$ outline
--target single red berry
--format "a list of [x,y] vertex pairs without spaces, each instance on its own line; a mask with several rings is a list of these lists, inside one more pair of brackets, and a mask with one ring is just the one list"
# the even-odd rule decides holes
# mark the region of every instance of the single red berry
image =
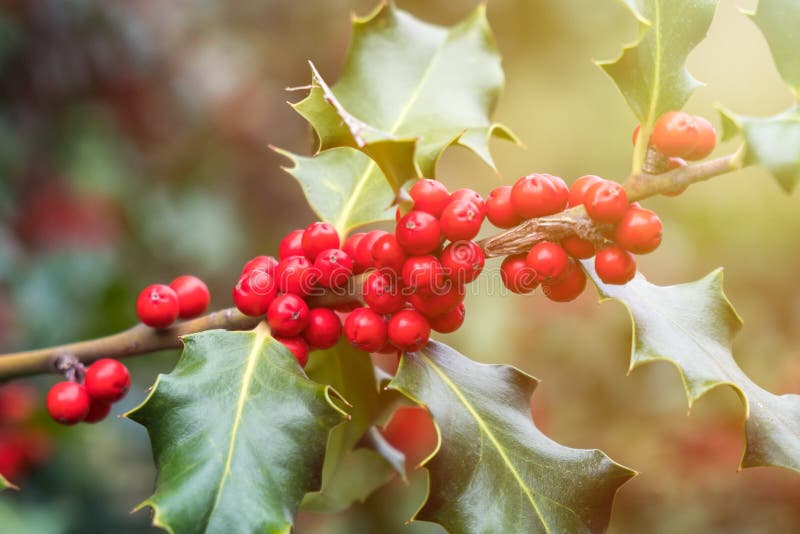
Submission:
[[450,199],[450,203],[458,201],[468,201],[474,204],[478,208],[481,218],[485,217],[486,213],[486,204],[483,198],[474,190],[466,188],[460,189],[453,192]]
[[633,279],[636,273],[636,262],[633,255],[627,251],[617,246],[611,246],[598,252],[595,258],[595,270],[602,281],[607,284],[623,285]]
[[178,318],[179,312],[179,308],[178,297],[175,291],[167,285],[159,284],[155,284],[147,287],[141,292],[137,300],[136,308],[138,316],[142,323],[154,328],[165,328],[169,326]]
[[384,270],[396,273],[400,272],[407,256],[404,250],[394,234],[385,234],[376,240],[372,248],[372,257],[374,267],[380,270]]
[[387,339],[387,321],[380,315],[374,311],[365,307],[355,309],[347,316],[344,327],[346,337],[353,346],[367,352],[374,352],[382,349],[386,343]]
[[372,250],[377,240],[389,233],[383,230],[374,230],[367,233],[359,242],[356,251],[356,255],[353,257],[354,261],[354,272],[362,272],[374,267],[372,254]]
[[427,344],[430,338],[431,329],[430,325],[425,317],[417,311],[405,309],[397,313],[390,319],[388,327],[388,336],[391,343],[400,350],[407,352],[412,352],[418,350]]
[[271,275],[274,275],[276,269],[278,264],[278,260],[271,256],[260,255],[262,256],[257,256],[248,261],[244,266],[241,274],[246,274],[254,270],[261,270],[266,272]]
[[614,239],[617,245],[635,254],[644,254],[654,251],[660,244],[662,240],[663,225],[657,214],[650,210],[643,208],[631,207],[617,226],[614,235]]
[[271,303],[267,312],[267,321],[274,335],[282,337],[293,337],[299,335],[308,324],[310,310],[304,300],[295,294],[286,294],[277,296]]
[[364,302],[372,309],[376,312],[382,314],[390,314],[399,311],[405,305],[406,299],[396,277],[379,271],[376,271],[369,274],[365,280],[363,286],[363,294]]
[[414,210],[426,212],[438,218],[450,200],[450,194],[445,186],[440,181],[429,179],[421,179],[412,186],[409,193],[414,202]]
[[432,417],[426,408],[421,406],[400,406],[394,412],[381,430],[384,439],[395,449],[403,454],[406,469],[416,469],[438,449],[440,438]]
[[206,284],[200,279],[194,276],[188,275],[184,275],[177,278],[170,283],[170,287],[176,292],[178,298],[179,310],[179,318],[186,319],[196,317],[200,315],[207,309],[210,302],[210,293]]
[[355,274],[359,274],[365,270],[359,265],[356,257],[356,253],[358,245],[362,239],[366,236],[366,233],[360,232],[353,234],[347,238],[342,246],[342,250],[353,260],[353,269]]
[[598,176],[592,175],[585,175],[576,180],[569,189],[568,205],[572,207],[584,204],[588,190],[595,185],[604,181],[604,179]]
[[512,186],[511,202],[515,212],[524,219],[536,218],[561,212],[567,207],[569,196],[569,189],[561,178],[546,174],[532,174],[521,178]]
[[546,297],[551,300],[557,302],[568,302],[577,298],[584,290],[586,286],[586,277],[584,271],[577,262],[571,261],[567,270],[560,280],[550,283],[542,284],[542,289]]
[[301,229],[297,229],[286,235],[280,243],[279,248],[279,260],[294,256],[303,256],[304,252],[302,244],[302,239],[305,231]]
[[335,228],[331,224],[323,222],[314,222],[307,227],[303,233],[301,242],[304,254],[309,260],[313,262],[321,251],[332,249],[338,249],[340,245],[340,238]]
[[473,239],[479,233],[483,220],[483,215],[478,207],[473,202],[466,200],[453,200],[447,206],[442,214],[440,222],[442,234],[449,240],[453,242]]
[[579,259],[587,259],[593,257],[596,251],[592,241],[580,238],[576,234],[565,238],[560,242],[561,246],[571,257]]
[[107,417],[111,410],[111,402],[102,401],[92,398],[90,402],[90,407],[87,415],[82,421],[86,423],[93,424],[102,421]]
[[463,283],[469,283],[476,279],[478,275],[482,272],[485,262],[485,255],[481,247],[472,241],[459,241],[448,245],[443,251],[440,256],[440,261],[443,267],[445,275],[451,279]]
[[260,270],[253,270],[241,276],[237,282],[233,289],[233,300],[235,305],[242,314],[255,317],[265,314],[270,304],[277,294],[278,288],[274,278],[269,274]]
[[439,220],[431,214],[420,211],[412,211],[403,217],[397,225],[396,232],[397,240],[406,252],[411,255],[423,255],[428,254],[436,250],[439,246],[441,242],[441,226]]
[[506,229],[514,227],[520,224],[523,219],[515,212],[511,203],[511,198],[512,186],[500,186],[491,191],[486,201],[486,215],[490,222],[496,227]]
[[[673,170],[679,168],[684,167],[688,165],[686,161],[681,158],[673,157],[668,159],[667,168],[669,170]],[[682,186],[677,188],[670,191],[663,192],[662,194],[666,196],[674,197],[679,195],[685,192],[688,186]]]
[[452,333],[459,329],[463,324],[465,317],[465,304],[461,303],[455,308],[449,312],[435,317],[430,317],[428,318],[431,328],[437,332],[442,333]]
[[314,266],[319,277],[318,282],[322,287],[331,288],[337,288],[345,286],[353,274],[353,262],[349,255],[339,249],[328,249],[318,254],[314,262]]
[[559,244],[547,241],[542,241],[533,246],[526,258],[527,265],[536,273],[538,282],[553,281],[559,279],[566,271],[569,265],[569,258],[567,254]]
[[86,389],[82,384],[64,381],[57,383],[49,390],[46,401],[47,410],[51,417],[56,421],[65,425],[73,425],[84,420],[88,414],[90,409],[91,399]]
[[107,402],[116,402],[123,398],[127,393],[130,387],[131,381],[130,375],[126,366],[116,360],[108,358],[104,358],[96,361],[90,365],[85,375],[84,384],[89,395],[95,400]]
[[37,409],[38,399],[38,395],[36,389],[28,384],[20,382],[13,382],[6,385],[0,386],[0,427],[10,425],[21,423],[32,417]]
[[636,145],[638,138],[639,133],[641,128],[641,124],[637,124],[633,130],[632,137],[632,145]]
[[292,256],[281,260],[276,270],[278,289],[283,293],[291,293],[302,296],[307,295],[315,288],[321,274],[305,256]]
[[444,270],[440,262],[435,256],[428,255],[426,256],[415,256],[409,257],[403,265],[402,274],[403,285],[407,288],[428,293],[433,292],[442,287],[444,280]]
[[689,160],[699,160],[708,156],[715,148],[717,140],[717,136],[716,131],[712,124],[708,120],[703,117],[695,116],[694,119],[698,133],[696,143],[693,149],[683,157]]
[[341,321],[336,313],[327,308],[313,308],[309,312],[308,324],[303,332],[303,336],[308,343],[310,347],[317,349],[326,349],[334,346],[342,335],[343,330]]
[[590,187],[586,193],[584,205],[587,213],[592,220],[601,223],[613,224],[619,221],[625,214],[629,207],[627,195],[624,188],[619,184],[612,181],[605,180]]
[[501,279],[504,285],[511,291],[518,294],[524,294],[532,292],[539,284],[536,271],[529,267],[526,261],[526,254],[518,254],[506,257],[501,264]]
[[276,340],[287,348],[297,360],[301,367],[305,367],[308,361],[309,355],[309,346],[303,338],[299,337],[275,337]]
[[698,143],[699,129],[695,118],[682,111],[672,111],[663,114],[655,122],[650,142],[660,153],[668,157],[685,157],[693,152]]
[[434,293],[427,294],[415,293],[408,296],[408,300],[414,307],[418,311],[426,317],[436,317],[450,312],[463,302],[466,292],[464,284],[449,283],[447,288],[444,288]]

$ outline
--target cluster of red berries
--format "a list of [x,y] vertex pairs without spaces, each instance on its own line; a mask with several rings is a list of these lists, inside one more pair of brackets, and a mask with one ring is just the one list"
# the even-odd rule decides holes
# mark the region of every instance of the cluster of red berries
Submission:
[[46,460],[50,453],[51,443],[48,434],[37,425],[34,417],[38,408],[36,390],[31,386],[21,383],[14,383],[0,387],[0,475],[12,482],[18,482],[32,469]]
[[82,381],[64,381],[57,383],[49,390],[46,401],[46,405],[48,412],[55,421],[65,425],[73,425],[80,422],[95,423],[104,419],[110,411],[112,404],[120,400],[127,394],[131,382],[129,373],[126,367],[118,361],[106,358],[98,360],[91,364],[85,372],[81,369],[77,374],[82,376]]
[[207,309],[210,301],[210,293],[206,284],[197,277],[189,275],[183,275],[172,281],[169,285],[155,284],[148,286],[139,294],[136,305],[137,314],[142,323],[154,328],[166,328],[173,324],[178,318],[187,319],[199,316]]
[[[305,229],[292,231],[281,241],[278,259],[268,256],[258,256],[247,262],[233,291],[234,303],[242,313],[252,316],[265,315],[274,336],[291,350],[301,364],[305,366],[309,350],[330,348],[344,334],[352,345],[369,352],[416,351],[428,342],[431,329],[445,333],[455,331],[463,324],[465,285],[477,277],[484,265],[484,253],[472,239],[478,234],[485,215],[485,202],[476,192],[465,189],[450,194],[441,183],[433,180],[420,180],[410,190],[414,203],[413,210],[403,216],[399,214],[395,233],[379,230],[353,234],[342,243],[336,230],[329,223],[315,222]],[[365,307],[338,306],[338,313],[346,314],[343,325],[340,315],[325,306],[314,307],[314,298],[326,290],[331,294],[352,294],[352,283],[359,283]]]
[[510,228],[528,219],[554,215],[568,208],[583,205],[592,220],[607,229],[607,235],[614,243],[597,251],[593,241],[574,235],[567,236],[559,242],[543,241],[535,244],[527,254],[519,254],[506,257],[501,267],[501,277],[507,288],[516,293],[529,293],[541,285],[547,298],[559,302],[574,300],[586,287],[586,277],[577,260],[595,257],[595,268],[599,277],[607,284],[624,284],[631,280],[636,273],[636,264],[632,254],[643,254],[655,250],[661,242],[662,224],[656,214],[635,204],[630,204],[624,189],[620,184],[592,175],[581,177],[570,187],[559,177],[546,174],[532,174],[521,178],[512,186],[501,186],[492,191],[487,200],[487,216],[494,225],[503,228]]
[[[648,144],[668,158],[680,158],[672,164],[681,167],[680,160],[699,160],[708,156],[715,147],[717,139],[716,131],[711,123],[703,117],[690,115],[682,111],[671,111],[663,114],[655,122]],[[641,125],[637,125],[633,133],[633,143],[636,143]]]

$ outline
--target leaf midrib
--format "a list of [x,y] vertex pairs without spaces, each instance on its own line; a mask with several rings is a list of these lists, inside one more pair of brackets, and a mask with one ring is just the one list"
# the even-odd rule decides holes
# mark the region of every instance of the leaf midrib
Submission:
[[231,429],[231,434],[225,464],[220,479],[219,485],[213,506],[211,507],[209,517],[219,504],[226,483],[230,474],[235,446],[238,434],[238,430],[241,423],[245,404],[249,395],[249,391],[259,354],[269,336],[261,328],[254,331],[256,337],[252,347],[247,357],[247,364],[242,379],[234,420]]
[[[474,408],[466,397],[461,392],[457,385],[451,381],[447,375],[427,356],[419,351],[418,355],[425,360],[428,364],[440,378],[453,392],[476,422],[482,433],[486,435],[515,479],[533,508],[547,533],[551,532],[550,528],[533,496],[534,491],[527,485],[506,453],[502,445],[492,432],[481,416]],[[574,514],[575,512],[562,504],[547,498],[553,502]]]

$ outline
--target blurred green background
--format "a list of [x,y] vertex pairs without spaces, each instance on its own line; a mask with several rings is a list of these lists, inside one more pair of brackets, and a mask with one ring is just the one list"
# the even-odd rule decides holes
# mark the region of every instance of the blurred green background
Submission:
[[[272,253],[285,233],[314,219],[297,184],[279,168],[285,161],[266,148],[270,144],[309,154],[313,140],[307,125],[284,102],[300,97],[283,89],[309,83],[308,58],[332,81],[339,74],[349,37],[349,15],[372,10],[374,0],[260,0],[183,2],[72,0],[9,0],[0,7],[0,351],[37,347],[109,333],[135,323],[134,298],[142,286],[190,271],[210,282],[214,307],[230,306],[229,292],[241,264],[256,253]],[[743,408],[731,389],[714,390],[688,414],[678,373],[668,364],[646,366],[626,377],[631,326],[622,305],[600,304],[591,292],[565,306],[537,296],[501,296],[484,293],[469,296],[467,323],[459,333],[440,337],[477,361],[512,363],[543,380],[532,401],[536,422],[550,437],[570,446],[602,449],[616,460],[642,473],[620,490],[612,518],[611,532],[800,532],[800,477],[786,470],[759,468],[736,472],[743,445]],[[634,19],[613,0],[491,0],[487,9],[503,58],[508,82],[496,115],[524,140],[527,150],[496,142],[494,148],[500,179],[462,148],[446,152],[438,176],[451,188],[471,186],[483,194],[528,172],[550,172],[571,181],[586,173],[622,180],[629,169],[633,116],[611,82],[590,60],[614,57],[637,34]],[[750,169],[694,186],[680,198],[647,200],[666,223],[664,246],[640,261],[641,270],[656,284],[694,280],[724,265],[727,293],[747,323],[735,346],[738,363],[762,386],[776,393],[800,392],[800,292],[798,288],[800,212],[797,195],[786,196],[765,172]],[[136,423],[111,418],[100,425],[61,429],[40,414],[31,424],[52,434],[52,457],[21,480],[22,492],[0,494],[0,532],[150,532],[148,511],[128,514],[152,489],[154,474],[147,435]],[[719,121],[712,106],[718,101],[743,114],[769,114],[787,108],[793,99],[778,76],[762,35],[736,8],[753,8],[756,0],[722,0],[708,38],[690,55],[689,70],[708,85],[696,91],[686,110]],[[442,532],[437,526],[403,524],[418,503],[424,472],[413,485],[391,484],[363,506],[331,518],[303,515],[298,533]],[[168,372],[178,355],[170,353],[129,360],[136,384],[115,415],[139,404],[158,372]],[[475,0],[399,0],[398,5],[429,21],[452,25],[474,7]],[[32,379],[43,396],[54,377]],[[720,145],[718,155],[734,150],[735,142]]]

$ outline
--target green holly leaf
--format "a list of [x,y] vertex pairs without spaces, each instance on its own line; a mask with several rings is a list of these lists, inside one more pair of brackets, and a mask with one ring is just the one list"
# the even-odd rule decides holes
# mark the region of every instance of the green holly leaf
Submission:
[[[624,47],[618,59],[596,62],[613,80],[640,122],[642,129],[638,139],[648,139],[655,120],[666,111],[681,109],[693,91],[702,84],[689,73],[685,65],[688,55],[706,36],[716,9],[717,0],[620,0],[636,18],[641,30],[637,41]],[[633,172],[640,172],[647,146],[644,141],[636,145]]]
[[430,473],[430,494],[416,518],[439,523],[450,532],[471,533],[496,532],[603,532],[608,524],[612,501],[618,488],[635,473],[615,463],[600,451],[567,448],[549,439],[536,428],[530,416],[530,397],[537,384],[537,380],[513,367],[478,364],[441,343],[431,342],[421,351],[405,355],[391,387],[428,406],[442,435],[440,448],[427,465]]
[[0,474],[0,491],[2,491],[8,489],[18,489],[15,485],[11,483],[7,480]]
[[797,105],[780,114],[763,118],[742,116],[720,106],[718,108],[722,117],[723,141],[740,134],[744,137],[744,164],[760,166],[772,174],[786,192],[791,193],[800,180],[800,105]]
[[800,471],[800,395],[774,395],[756,385],[737,365],[732,354],[732,340],[743,324],[724,293],[722,286],[722,271],[718,270],[695,282],[662,287],[650,283],[640,274],[627,285],[607,285],[600,282],[590,262],[583,262],[586,270],[593,279],[603,297],[620,301],[627,307],[631,315],[634,328],[632,348],[631,369],[652,361],[667,361],[675,365],[681,375],[690,408],[696,400],[715,387],[727,385],[734,389],[745,405],[746,429],[746,449],[741,463],[741,467],[764,466],[777,466]]
[[[371,426],[380,409],[380,398],[371,360],[368,353],[355,349],[343,338],[336,346],[327,350],[313,352],[306,368],[307,375],[317,383],[328,385],[347,399],[350,404],[348,421],[334,428],[329,435],[322,474],[322,483],[319,490],[305,495],[302,508],[309,511],[333,513],[344,509],[357,500],[362,500],[373,491],[387,482],[386,473],[392,469],[379,455],[352,450]],[[364,481],[364,486],[350,487],[348,481]],[[381,468],[376,468],[376,457],[381,459]]]
[[333,401],[331,388],[313,382],[307,378],[289,351],[271,337],[263,324],[249,332],[209,331],[185,337],[183,354],[173,373],[159,376],[152,393],[143,404],[127,416],[146,427],[152,443],[158,474],[155,494],[140,505],[153,507],[154,525],[172,532],[290,532],[293,517],[305,493],[319,488],[326,442],[331,429],[342,422],[344,414]]
[[[445,149],[456,143],[467,147],[494,169],[494,163],[488,148],[492,136],[518,142],[508,129],[490,120],[504,81],[499,55],[486,19],[485,5],[481,4],[462,22],[450,28],[425,23],[396,8],[392,2],[385,2],[370,16],[353,20],[353,37],[340,80],[330,88],[316,71],[309,95],[293,107],[312,124],[319,140],[319,156],[346,146],[356,150],[337,153],[335,158],[349,173],[346,187],[335,188],[336,181],[322,169],[317,172],[292,173],[301,183],[313,208],[341,231],[389,217],[386,209],[395,199],[400,186],[407,181],[423,176],[434,177],[438,160]],[[329,206],[319,206],[321,195],[309,196],[309,190],[321,190],[339,197],[344,192],[354,195],[351,203],[339,203],[334,213]],[[386,190],[391,192],[387,203],[384,198]],[[356,157],[359,152],[369,158]]]
[[748,14],[763,33],[767,41],[779,72],[784,79],[790,86],[796,96],[800,97],[800,31],[800,3],[795,0],[759,0],[756,11]]

